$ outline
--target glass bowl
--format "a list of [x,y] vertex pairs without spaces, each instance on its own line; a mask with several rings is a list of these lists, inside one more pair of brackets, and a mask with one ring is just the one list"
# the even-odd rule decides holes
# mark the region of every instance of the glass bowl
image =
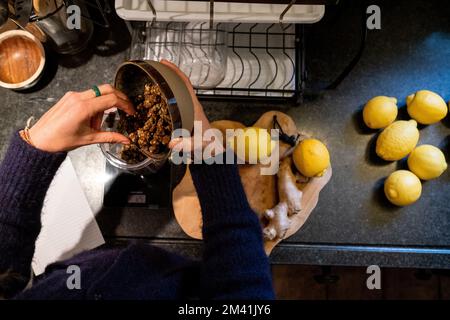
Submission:
[[[119,68],[115,77],[115,87],[124,93],[130,98],[142,94],[145,84],[157,84],[160,89],[162,98],[166,101],[171,120],[172,130],[183,128],[191,132],[193,127],[194,119],[194,115],[193,102],[189,91],[182,79],[171,69],[164,64],[154,61],[133,60],[123,63]],[[164,152],[148,155],[146,159],[138,163],[129,163],[121,159],[122,144],[101,144],[100,148],[109,163],[119,169],[138,174],[155,173],[163,167],[169,156],[171,150],[165,150]],[[120,118],[119,111],[105,114],[102,124],[102,130],[107,131],[118,131],[117,125]]]

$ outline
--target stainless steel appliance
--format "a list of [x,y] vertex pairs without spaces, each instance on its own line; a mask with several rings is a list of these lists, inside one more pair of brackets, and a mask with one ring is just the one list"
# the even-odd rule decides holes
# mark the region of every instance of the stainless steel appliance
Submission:
[[[80,0],[0,0],[0,26],[4,25],[9,19],[15,23],[19,29],[26,29],[34,34],[43,42],[47,42],[53,50],[60,54],[76,54],[86,48],[92,36],[94,28],[94,22],[103,26],[108,26],[108,22],[106,16],[108,10],[107,2]],[[88,8],[95,9],[91,11],[99,12],[101,18],[99,22],[91,18]],[[70,22],[77,20],[81,23],[73,27]]]
[[[93,24],[91,20],[87,18],[88,14],[87,9],[83,1],[73,0],[74,1],[52,0],[40,0],[34,2],[34,16],[31,20],[35,22],[36,26],[45,33],[51,46],[57,53],[64,54],[74,54],[78,53],[86,48],[93,33]],[[78,14],[68,10],[71,5],[75,5],[82,10],[79,12],[84,14],[78,18],[80,22],[79,28],[72,28],[68,22],[71,18],[71,14]]]

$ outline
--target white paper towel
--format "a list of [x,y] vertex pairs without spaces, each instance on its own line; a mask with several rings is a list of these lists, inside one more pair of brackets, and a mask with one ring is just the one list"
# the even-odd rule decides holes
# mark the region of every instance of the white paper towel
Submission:
[[46,266],[54,262],[67,259],[82,251],[89,250],[104,244],[104,240],[93,213],[84,194],[71,161],[68,156],[59,169],[47,193],[44,204],[41,217],[42,224],[42,228],[36,243],[36,248],[32,263],[33,272],[37,275],[44,273]]

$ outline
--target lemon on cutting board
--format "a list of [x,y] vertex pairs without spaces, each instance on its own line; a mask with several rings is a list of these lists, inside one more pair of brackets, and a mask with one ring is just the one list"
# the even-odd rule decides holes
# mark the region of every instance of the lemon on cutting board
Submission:
[[323,175],[330,166],[330,155],[328,150],[326,146],[320,141],[316,139],[309,138],[301,141],[294,150],[293,155],[293,159],[295,166],[300,173],[306,177],[319,177]]
[[400,160],[409,154],[415,147],[419,139],[419,132],[417,128],[417,122],[414,120],[405,121],[401,120],[394,122],[383,130],[377,139],[376,144],[376,152],[378,156],[385,160],[390,161]]
[[384,190],[385,194],[389,201],[395,205],[400,206],[406,206],[411,204],[415,202],[420,198],[422,190],[422,186],[419,178],[413,173],[407,170],[399,170],[390,174],[386,180],[384,186]]
[[421,179],[424,180],[430,180],[438,177],[447,169],[447,165],[446,160],[444,155],[440,149],[434,146],[430,145],[420,145],[413,150],[409,156],[407,161],[409,169]]
[[408,96],[407,99],[407,111],[409,115],[419,123],[427,125],[435,123],[443,119],[447,115],[448,109],[447,105],[441,96],[431,91],[427,90],[420,90],[415,93]]
[[379,129],[384,128],[391,124],[396,118],[398,113],[397,100],[396,98],[384,96],[376,96],[368,101],[364,107],[363,112],[363,119],[365,123],[369,128],[374,129]]
[[229,145],[237,155],[241,159],[245,160],[246,163],[254,164],[258,163],[262,159],[270,157],[272,152],[276,145],[275,141],[272,140],[269,131],[266,129],[255,127],[247,127],[242,129],[236,129],[237,134],[229,141]]

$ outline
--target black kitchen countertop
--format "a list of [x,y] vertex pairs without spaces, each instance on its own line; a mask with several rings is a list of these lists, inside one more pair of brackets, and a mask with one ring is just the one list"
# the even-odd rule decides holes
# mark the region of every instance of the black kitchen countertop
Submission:
[[[450,170],[446,171],[439,179],[423,183],[422,197],[418,202],[408,207],[400,208],[390,205],[383,195],[383,180],[394,170],[405,167],[405,162],[382,162],[373,155],[376,132],[367,130],[362,123],[361,110],[366,101],[377,94],[398,97],[401,117],[406,117],[404,108],[406,96],[420,89],[428,89],[439,93],[448,101],[450,96],[450,5],[442,1],[404,1],[380,2],[382,17],[382,29],[369,31],[364,54],[355,68],[336,90],[317,90],[337,76],[357,51],[359,38],[359,10],[351,5],[343,12],[328,7],[324,19],[317,24],[306,27],[307,37],[308,94],[302,104],[292,107],[280,105],[252,106],[247,102],[204,102],[204,109],[210,120],[227,119],[240,121],[250,125],[264,112],[270,109],[282,110],[294,118],[299,128],[326,143],[331,153],[333,177],[321,193],[318,205],[299,232],[283,242],[272,252],[271,259],[273,263],[288,263],[330,265],[372,265],[403,267],[450,268]],[[73,67],[60,59],[58,68],[49,73],[51,79],[35,92],[21,93],[1,89],[0,156],[4,157],[9,137],[16,128],[22,128],[30,115],[39,116],[51,107],[67,90],[87,90],[93,85],[112,81],[116,67],[126,58],[127,50],[111,55],[95,53],[85,62]],[[181,230],[170,213],[155,219],[148,215],[141,219],[138,215],[121,217],[119,211],[106,228],[109,233],[119,235],[117,241],[126,241],[127,230],[132,230],[140,237],[155,236],[148,240],[160,246],[191,256],[200,257],[201,243],[188,238]],[[104,160],[95,145],[70,153],[71,157],[92,209],[96,212],[102,211]],[[450,115],[440,123],[420,128],[420,144],[428,143],[441,147],[450,162]],[[102,216],[103,223],[109,217]]]

